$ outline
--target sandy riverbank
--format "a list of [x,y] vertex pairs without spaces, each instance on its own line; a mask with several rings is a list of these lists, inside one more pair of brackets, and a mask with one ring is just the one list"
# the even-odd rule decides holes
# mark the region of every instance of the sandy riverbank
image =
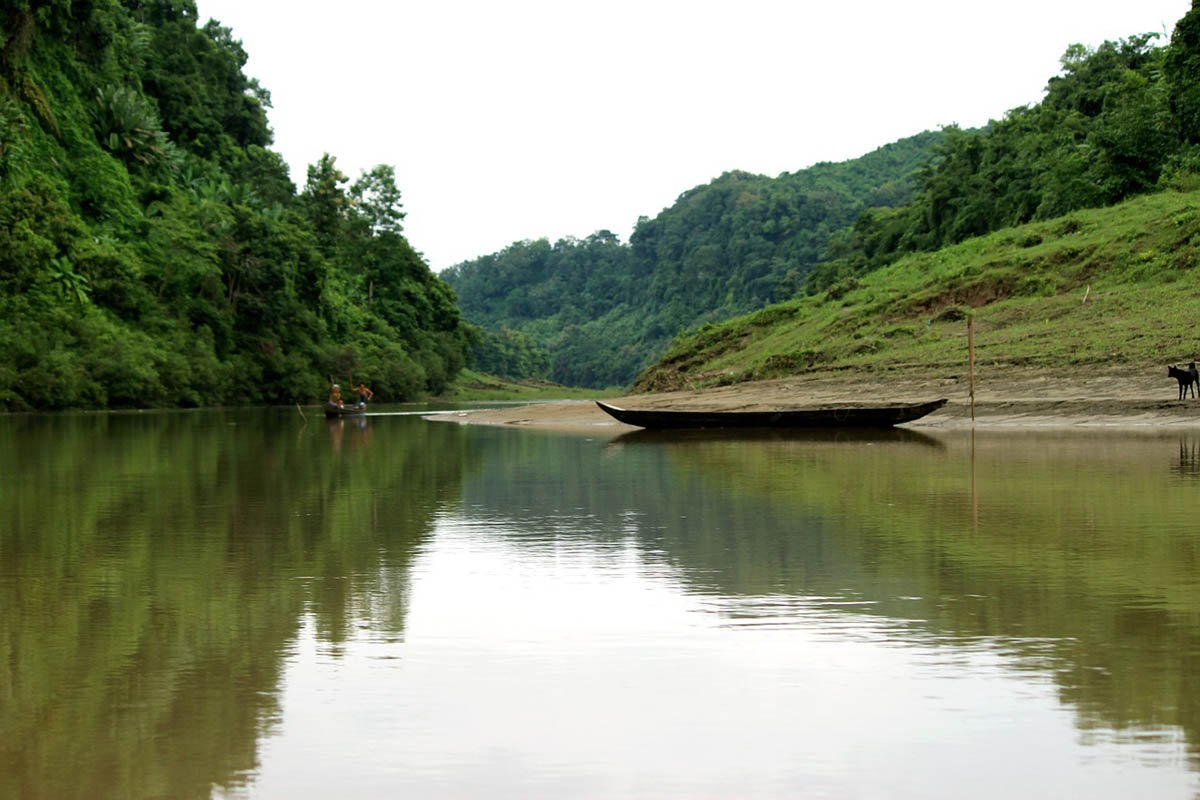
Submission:
[[[975,423],[976,428],[1024,427],[1200,427],[1200,400],[1188,398],[1179,402],[1176,382],[1166,376],[1166,367],[1150,369],[1071,369],[1061,372],[995,367],[979,371],[975,395]],[[612,398],[609,402],[622,407],[745,410],[810,406],[838,402],[916,402],[946,397],[951,403],[925,418],[905,425],[917,429],[954,429],[971,427],[969,386],[966,375],[906,374],[877,374],[864,381],[863,376],[839,373],[804,376],[710,389]],[[431,415],[429,419],[470,424],[509,425],[597,434],[617,435],[634,429],[610,418],[589,401],[560,401],[478,411]]]

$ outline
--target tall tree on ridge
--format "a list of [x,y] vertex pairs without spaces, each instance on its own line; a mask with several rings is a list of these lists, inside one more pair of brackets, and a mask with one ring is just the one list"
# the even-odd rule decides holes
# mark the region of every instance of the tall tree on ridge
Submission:
[[1200,0],[1193,0],[1191,10],[1180,19],[1176,25],[1171,40],[1171,44],[1164,65],[1164,74],[1169,89],[1168,104],[1177,122],[1181,140],[1190,145],[1200,144]]

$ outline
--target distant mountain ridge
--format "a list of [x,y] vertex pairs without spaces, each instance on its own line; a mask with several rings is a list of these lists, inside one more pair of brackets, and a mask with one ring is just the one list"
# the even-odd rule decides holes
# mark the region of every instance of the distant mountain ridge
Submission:
[[925,132],[884,146],[859,158],[839,163],[824,163],[773,178],[735,170],[687,191],[654,218],[640,218],[627,246],[609,231],[600,231],[584,239],[522,241],[496,253],[459,264],[440,274],[455,290],[465,319],[482,328],[477,367],[502,374],[511,362],[498,355],[517,336],[544,349],[547,357],[524,362],[541,364],[543,373],[510,377],[545,377],[563,384],[598,387],[629,384],[639,371],[659,357],[673,337],[685,329],[748,312],[798,293],[813,266],[828,257],[832,240],[868,208],[894,208],[910,200],[916,185],[914,175],[944,138],[940,132]]

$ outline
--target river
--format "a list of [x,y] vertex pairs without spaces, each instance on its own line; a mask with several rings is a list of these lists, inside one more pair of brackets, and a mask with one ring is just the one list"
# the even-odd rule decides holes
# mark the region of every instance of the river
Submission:
[[1006,431],[584,435],[427,422],[404,407],[333,423],[290,409],[0,417],[0,798],[194,797],[651,798],[1195,798],[1200,779],[1200,431]]

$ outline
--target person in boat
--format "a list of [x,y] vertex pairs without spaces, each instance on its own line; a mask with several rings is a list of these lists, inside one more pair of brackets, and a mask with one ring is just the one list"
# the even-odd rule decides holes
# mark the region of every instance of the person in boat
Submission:
[[369,400],[373,399],[374,394],[372,390],[365,386],[365,384],[360,381],[359,385],[353,388],[358,395],[358,400],[357,405],[361,408],[365,408]]
[[344,403],[341,394],[340,386],[336,383],[332,383],[328,404],[332,407],[335,407],[340,409],[344,407]]

